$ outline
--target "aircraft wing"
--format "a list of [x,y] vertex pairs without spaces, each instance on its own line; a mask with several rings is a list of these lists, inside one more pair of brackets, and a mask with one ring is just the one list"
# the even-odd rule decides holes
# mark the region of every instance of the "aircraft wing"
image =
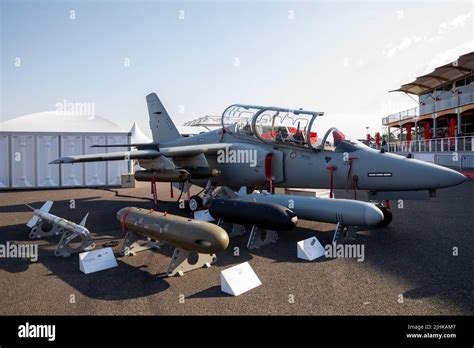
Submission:
[[174,147],[165,147],[160,149],[160,153],[165,156],[170,157],[189,157],[194,156],[200,154],[216,154],[218,150],[223,150],[226,148],[231,148],[232,144],[220,143],[218,144],[211,144],[193,145]]
[[62,157],[51,162],[50,164],[73,163],[87,162],[108,161],[120,160],[139,159],[151,159],[159,157],[161,155],[159,151],[153,150],[135,150],[133,151],[127,151],[106,153],[102,153],[85,155],[81,155]]
[[106,161],[122,160],[137,159],[154,159],[161,156],[170,157],[190,157],[202,154],[215,154],[218,150],[222,150],[226,148],[230,148],[231,144],[221,143],[223,144],[208,144],[184,146],[165,147],[158,150],[154,150],[150,149],[105,153],[72,156],[62,157],[49,163],[51,164],[72,163]]

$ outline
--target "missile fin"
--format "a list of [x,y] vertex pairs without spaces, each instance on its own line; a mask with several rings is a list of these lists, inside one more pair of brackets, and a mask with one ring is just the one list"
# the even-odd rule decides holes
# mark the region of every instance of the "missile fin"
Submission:
[[247,188],[246,186],[242,186],[242,188],[241,186],[238,192],[237,191],[238,196],[242,196],[247,194]]
[[26,225],[30,228],[33,228],[31,227],[35,226],[39,219],[37,215],[33,215],[33,216]]
[[87,213],[81,221],[79,225],[84,227],[86,223],[89,213]]
[[50,200],[46,201],[40,209],[40,211],[48,213],[50,210],[54,202]]
[[[50,210],[53,204],[53,201],[47,200],[40,209],[40,211],[48,213]],[[30,219],[26,225],[30,228],[31,228],[36,225],[39,219],[39,218],[35,213],[31,219]],[[35,210],[34,208],[27,204],[24,204],[30,208],[30,209]]]

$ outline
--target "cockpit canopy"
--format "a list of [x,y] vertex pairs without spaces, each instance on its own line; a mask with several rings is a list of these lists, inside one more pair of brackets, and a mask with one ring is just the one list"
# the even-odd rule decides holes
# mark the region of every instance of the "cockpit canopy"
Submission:
[[318,134],[315,121],[318,116],[322,116],[325,113],[298,109],[290,109],[275,107],[235,104],[227,108],[222,115],[222,126],[226,132],[247,136],[254,137],[268,143],[310,148],[327,151],[348,152],[354,151],[364,145],[357,141],[351,140],[340,131],[334,127],[328,130],[321,139],[321,133]]
[[323,112],[317,112],[298,109],[287,109],[274,107],[270,107],[247,105],[232,105],[225,110],[222,117],[222,125],[225,130],[234,133],[253,136],[263,141],[271,143],[277,143],[298,146],[311,147],[316,145],[317,141],[317,133],[311,130],[312,125],[317,116],[322,116]]

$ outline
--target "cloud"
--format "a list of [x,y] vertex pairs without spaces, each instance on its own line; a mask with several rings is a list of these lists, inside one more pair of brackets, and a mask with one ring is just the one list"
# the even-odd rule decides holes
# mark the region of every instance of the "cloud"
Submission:
[[366,64],[367,63],[365,58],[361,57],[360,57],[356,59],[354,58],[344,57],[342,61],[342,64],[344,68],[354,67],[359,68],[363,68]]
[[382,50],[382,54],[390,59],[392,57],[399,52],[407,49],[413,45],[423,40],[427,40],[426,36],[422,36],[412,35],[413,36],[406,37],[401,40],[402,41],[397,44],[391,44],[387,46],[386,50]]
[[401,21],[402,20],[404,19],[404,11],[402,10],[398,10],[397,13],[397,20]]
[[413,35],[403,38],[400,42],[396,44],[392,43],[386,46],[386,48],[382,51],[382,55],[388,58],[392,58],[394,56],[398,53],[407,49],[418,43],[423,42],[434,42],[443,38],[447,34],[458,29],[465,27],[469,19],[472,15],[472,12],[468,12],[468,13],[460,15],[448,21],[441,23],[438,27],[435,33],[430,33],[422,35]]
[[441,23],[438,28],[438,35],[443,36],[448,33],[452,31],[457,29],[462,28],[466,25],[467,20],[472,16],[472,12],[468,12],[468,13],[461,15],[458,16],[449,21]]
[[455,47],[449,49],[436,55],[425,67],[419,75],[423,75],[432,72],[435,68],[452,62],[458,58],[461,55],[474,51],[474,41],[469,41]]
[[343,62],[343,66],[345,67],[349,67],[350,61],[351,60],[347,57],[344,57]]

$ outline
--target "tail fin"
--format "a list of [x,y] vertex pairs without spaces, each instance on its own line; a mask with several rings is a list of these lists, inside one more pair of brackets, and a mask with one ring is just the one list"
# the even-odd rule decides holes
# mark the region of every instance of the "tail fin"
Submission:
[[154,143],[167,142],[181,137],[181,136],[177,129],[163,105],[156,94],[157,93],[152,93],[146,96],[149,114],[149,121]]

